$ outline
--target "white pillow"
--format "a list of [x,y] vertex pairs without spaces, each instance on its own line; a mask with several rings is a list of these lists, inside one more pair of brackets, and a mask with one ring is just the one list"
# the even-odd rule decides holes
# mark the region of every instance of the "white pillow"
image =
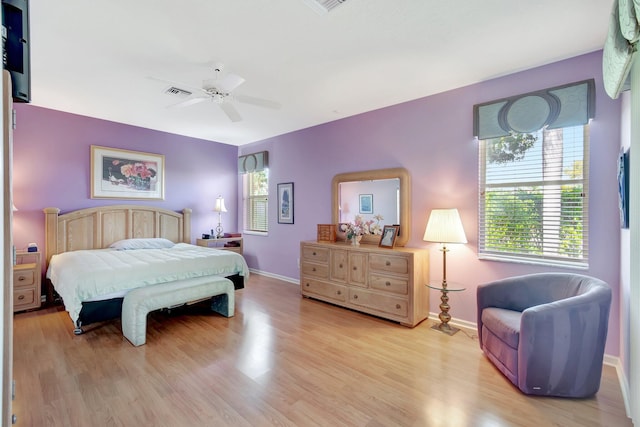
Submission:
[[115,242],[109,247],[117,250],[151,249],[155,249],[170,248],[176,245],[168,239],[160,238],[134,238],[132,239],[126,239]]

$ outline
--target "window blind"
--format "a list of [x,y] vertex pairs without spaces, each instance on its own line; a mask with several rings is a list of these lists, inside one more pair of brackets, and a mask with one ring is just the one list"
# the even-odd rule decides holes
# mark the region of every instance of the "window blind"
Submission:
[[543,130],[529,134],[512,134],[506,137],[480,140],[479,237],[479,258],[541,263],[582,268],[588,267],[588,125],[549,130]]
[[263,232],[268,232],[268,174],[266,169],[258,172],[247,173],[244,178],[244,227],[246,231]]

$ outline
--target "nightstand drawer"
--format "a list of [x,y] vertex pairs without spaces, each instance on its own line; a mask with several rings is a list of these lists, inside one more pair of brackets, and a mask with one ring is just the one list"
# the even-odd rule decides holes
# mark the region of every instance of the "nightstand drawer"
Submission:
[[18,264],[14,269],[13,274],[13,282],[15,287],[19,287],[32,286],[35,282],[35,272],[33,267],[27,268],[18,268],[23,266]]
[[[14,290],[13,296],[14,312],[22,309],[31,308],[35,305],[36,301],[35,289],[31,288],[29,289],[18,289]],[[39,306],[39,304],[36,305]]]
[[38,309],[41,305],[41,252],[16,251],[16,263],[13,267],[13,295],[14,311],[22,311],[32,309]]

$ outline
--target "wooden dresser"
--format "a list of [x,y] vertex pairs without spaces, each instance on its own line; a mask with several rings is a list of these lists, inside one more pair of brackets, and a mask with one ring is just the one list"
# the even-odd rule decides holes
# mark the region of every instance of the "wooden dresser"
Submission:
[[398,322],[405,326],[413,327],[429,316],[429,293],[426,285],[429,277],[428,262],[428,251],[424,249],[400,248],[392,249],[380,248],[376,245],[363,244],[356,246],[346,243],[320,243],[312,241],[301,243],[301,268],[300,285],[303,296],[324,301]]

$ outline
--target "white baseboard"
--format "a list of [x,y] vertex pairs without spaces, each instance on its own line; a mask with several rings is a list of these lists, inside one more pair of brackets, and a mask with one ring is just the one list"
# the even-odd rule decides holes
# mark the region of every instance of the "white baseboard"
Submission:
[[628,418],[631,418],[630,400],[630,392],[628,380],[624,373],[624,368],[619,357],[604,354],[604,364],[612,366],[616,369],[617,376],[619,381],[625,407],[626,414]]
[[272,273],[258,270],[250,268],[250,270],[249,268],[251,274],[256,274],[281,280],[287,282],[299,285],[299,279],[296,279],[285,276],[279,275]]

